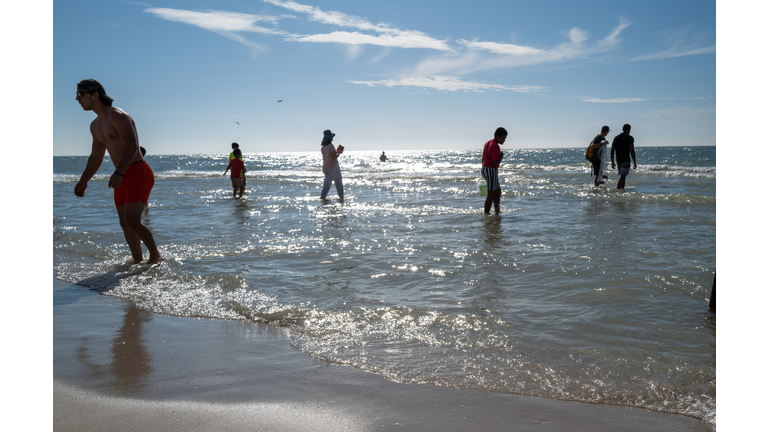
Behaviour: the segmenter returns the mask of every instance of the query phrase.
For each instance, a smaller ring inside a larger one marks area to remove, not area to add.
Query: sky
[[[231,142],[238,142],[244,152],[317,151],[324,129],[331,129],[347,150],[460,149],[480,148],[500,125],[510,132],[507,143],[519,148],[584,147],[606,124],[612,129],[609,140],[628,122],[638,146],[716,145],[716,3],[712,1],[586,1],[554,0],[522,1],[435,1],[217,0],[142,2],[106,0],[53,1],[53,155],[88,155],[91,139],[87,125],[96,115],[82,110],[75,99],[76,82],[89,77],[100,81],[117,105],[135,118],[141,145],[155,155],[229,152]]]

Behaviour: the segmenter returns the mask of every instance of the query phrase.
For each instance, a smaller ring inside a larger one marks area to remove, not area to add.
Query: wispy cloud
[[[650,60],[669,58],[688,56],[713,53],[716,52],[716,45],[700,48],[694,48],[676,45],[667,50],[657,53],[640,56],[629,60],[629,61]]]
[[[250,32],[283,37],[287,41],[314,43],[336,43],[348,45],[371,45],[400,48],[423,48],[444,51],[452,51],[446,40],[436,39],[420,31],[399,29],[386,24],[373,24],[361,18],[334,11],[326,12],[317,7],[304,5],[290,1],[263,0],[268,3],[285,8],[291,11],[306,14],[311,21],[348,28],[356,29],[358,31],[337,31],[319,34],[296,34],[256,24],[265,23],[276,25],[281,18],[296,18],[291,15],[271,16],[212,10],[204,11],[196,11],[166,8],[147,8],[145,11],[165,20],[186,23],[220,34],[238,42],[255,47],[260,46],[237,34],[241,32]],[[359,49],[350,52],[359,53]]]
[[[306,14],[311,21],[359,30],[354,32],[338,31],[326,34],[302,35],[291,36],[287,40],[302,42],[336,43],[362,45],[375,45],[387,47],[412,48],[422,48],[446,51],[452,51],[451,47],[447,44],[447,40],[439,40],[419,31],[411,30],[403,30],[384,23],[374,24],[362,18],[335,11],[324,11],[318,7],[300,4],[292,1],[272,0],[262,0],[268,3],[288,9],[295,12]],[[375,35],[364,33],[360,31],[375,32]]]
[[[716,45],[710,45],[711,41],[707,40],[706,33],[693,34],[693,27],[687,27],[674,32],[663,32],[662,35],[665,45],[672,45],[668,49],[658,52],[639,56],[631,59],[628,61],[652,60],[697,55],[708,54],[716,52]]]
[[[143,11],[167,20],[189,24],[208,30],[215,32],[253,32],[274,35],[288,35],[288,33],[255,25],[258,22],[267,22],[275,25],[281,17],[274,16],[256,15],[233,12],[219,11],[194,11],[164,8],[148,8]]]
[[[577,98],[585,102],[598,103],[626,103],[639,102],[653,100],[704,100],[709,99],[704,97],[666,97],[644,98],[617,98],[605,99],[587,96],[571,96]]]
[[[258,15],[214,10],[200,11],[150,7],[144,11],[166,20],[185,23],[211,31],[255,48],[262,47],[240,35],[245,32],[277,36],[287,41],[307,43],[335,43],[349,46],[350,58],[355,59],[362,51],[351,47],[369,45],[393,48],[413,49],[417,48],[441,51],[446,54],[425,59],[415,69],[413,76],[437,76],[449,74],[465,74],[481,70],[504,68],[569,60],[615,49],[619,42],[621,31],[632,24],[622,18],[619,25],[606,37],[592,44],[587,44],[588,36],[587,32],[576,27],[567,32],[568,41],[549,49],[495,42],[459,39],[457,43],[465,48],[461,53],[449,44],[447,39],[441,40],[416,30],[403,30],[386,23],[373,23],[363,18],[336,11],[325,11],[318,7],[282,0],[261,0],[267,3],[304,15],[311,21],[354,30],[312,34],[291,33],[275,28],[282,18],[297,18],[292,15]]]
[[[460,38],[457,42],[471,49],[476,49],[489,51],[497,54],[521,56],[531,56],[544,54],[546,51],[530,47],[510,44],[505,44],[494,42],[486,42],[468,41]]]
[[[456,76],[432,76],[430,77],[409,77],[397,79],[387,79],[375,81],[359,81],[349,80],[349,83],[367,85],[373,87],[378,85],[389,87],[404,86],[411,87],[430,88],[443,91],[465,91],[482,92],[486,90],[500,91],[505,90],[526,93],[542,92],[548,89],[546,87],[518,85],[519,86],[509,86],[473,81],[468,81]]]
[[[273,35],[289,36],[286,32],[255,25],[261,22],[276,24],[281,17],[221,11],[194,11],[164,8],[148,8],[143,11],[166,20],[190,24],[213,32],[249,47],[253,56],[265,50],[265,47],[242,36],[237,32],[249,32]]]
[[[392,52],[392,48],[391,47],[387,47],[379,53],[379,54],[368,60],[368,64],[373,64],[377,63],[387,56]]]
[[[649,100],[644,98],[623,98],[603,99],[591,97],[582,97],[581,99],[586,102],[599,103],[626,103],[639,102]]]
[[[309,20],[344,27],[356,28],[362,30],[371,30],[381,32],[392,31],[391,27],[383,24],[373,24],[361,18],[336,11],[327,12],[322,10],[318,7],[300,4],[292,1],[272,0],[262,0],[265,2],[297,12],[309,15]]]
[[[356,45],[374,45],[386,47],[409,48],[426,48],[438,50],[451,50],[443,41],[438,41],[426,36],[414,34],[394,34],[372,35],[356,32],[351,32],[337,31],[331,33],[288,37],[287,40],[299,42],[307,42],[338,43]]]
[[[550,48],[545,48],[498,42],[458,39],[453,47],[445,40],[437,39],[419,31],[400,29],[386,23],[373,23],[363,18],[336,11],[325,11],[317,7],[286,0],[261,0],[266,3],[283,8],[297,15],[258,15],[214,10],[198,11],[150,7],[144,11],[166,20],[189,24],[214,32],[251,47],[255,53],[265,48],[244,37],[242,33],[257,33],[281,38],[286,41],[309,43],[334,43],[346,46],[349,59],[354,60],[360,56],[366,45],[380,46],[386,49],[370,61],[374,63],[387,56],[393,48],[413,49],[418,48],[440,51],[444,54],[425,58],[410,72],[394,78],[368,81],[352,80],[347,82],[361,85],[395,87],[413,87],[453,92],[460,91],[482,92],[487,91],[510,91],[526,93],[538,93],[546,91],[546,87],[521,85],[513,86],[469,80],[462,77],[477,71],[565,61],[580,58],[616,49],[621,40],[620,35],[631,23],[622,18],[617,26],[604,38],[591,43],[587,32],[575,26],[565,34],[567,41]],[[278,29],[279,21],[285,18],[303,17],[310,21],[348,29],[315,34],[299,34]],[[601,103],[625,103],[645,100],[636,98],[602,99],[587,97],[583,101]]]
[[[598,41],[597,46],[600,47],[605,47],[608,49],[613,49],[621,40],[619,36],[621,32],[632,24],[631,22],[627,21],[622,17],[620,19],[620,23],[612,32],[612,33],[602,40]]]
[[[433,56],[424,60],[416,67],[415,75],[425,76],[449,73],[462,75],[482,70],[519,67],[529,65],[566,61],[616,49],[621,40],[618,36],[632,23],[621,18],[619,25],[606,37],[592,44],[587,43],[589,33],[577,27],[572,28],[567,34],[568,41],[549,49],[494,42],[471,41],[460,39],[456,41],[468,49],[464,52],[459,53],[454,52],[438,56]]]

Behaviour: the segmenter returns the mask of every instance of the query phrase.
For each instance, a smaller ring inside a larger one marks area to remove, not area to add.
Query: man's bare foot
[[[154,264],[159,262],[163,260],[162,256],[157,252],[155,253],[150,253],[150,255],[147,261],[145,262],[148,264]]]

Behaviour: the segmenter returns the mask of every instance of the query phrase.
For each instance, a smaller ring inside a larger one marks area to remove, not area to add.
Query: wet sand
[[[252,323],[159,315],[138,309],[130,302],[53,279],[53,431],[226,431],[249,430],[274,431],[464,431],[468,430],[539,431],[711,431],[715,428],[693,418],[626,407],[569,402],[533,397],[391,382],[379,375],[310,358],[290,346],[290,330]]]

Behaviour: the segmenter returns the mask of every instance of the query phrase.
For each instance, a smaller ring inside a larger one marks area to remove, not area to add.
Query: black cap
[[[108,100],[113,102],[113,99],[107,95],[105,90],[102,84],[97,81],[93,79],[85,79],[77,84],[77,88],[93,92],[99,92],[100,97]]]

